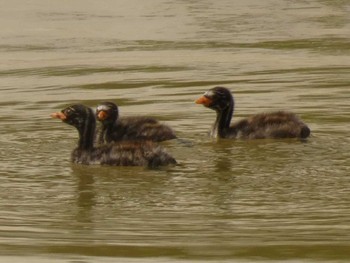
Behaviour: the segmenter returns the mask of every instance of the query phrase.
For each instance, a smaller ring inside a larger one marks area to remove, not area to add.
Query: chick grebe
[[[236,122],[230,125],[234,109],[234,100],[232,94],[227,88],[221,87],[214,87],[208,91],[201,97],[196,100],[195,103],[204,105],[204,106],[216,111],[217,117],[210,134],[212,137],[227,138],[241,138],[248,139],[271,138],[307,138],[310,134],[310,130],[294,113],[282,111],[267,113],[260,113]]]
[[[96,107],[96,116],[102,125],[101,130],[98,136],[98,143],[102,144],[103,143],[115,141],[134,140],[149,140],[158,142],[176,138],[174,131],[168,126],[151,117],[138,116],[130,117],[125,117],[119,118],[119,113],[118,106],[111,102],[103,102]]]
[[[71,156],[72,162],[83,164],[95,164],[121,166],[143,166],[154,167],[172,164],[176,164],[176,160],[160,146],[150,141],[142,141],[138,142],[132,141],[116,143],[106,144],[94,147],[94,142],[96,122],[94,112],[90,108],[80,104],[76,104],[66,108],[59,112],[51,114],[51,117],[62,120],[63,122],[73,126],[78,130],[79,136],[78,146],[74,149]]]

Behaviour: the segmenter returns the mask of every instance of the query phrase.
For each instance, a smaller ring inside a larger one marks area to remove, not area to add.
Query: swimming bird
[[[195,102],[216,111],[216,119],[210,133],[211,136],[215,138],[235,138],[250,139],[273,138],[307,138],[310,134],[310,130],[307,125],[298,118],[294,113],[283,111],[256,114],[252,116],[238,121],[230,125],[234,110],[234,100],[230,91],[224,87],[214,87],[206,92],[199,98]]]
[[[175,132],[168,126],[151,117],[142,116],[126,117],[119,118],[119,113],[118,106],[112,102],[103,102],[98,105],[96,109],[96,117],[101,123],[101,129],[98,138],[98,143],[102,144],[114,141],[135,140],[149,140],[158,142],[177,138],[176,137]]]
[[[94,146],[94,142],[96,123],[95,115],[92,109],[81,104],[76,104],[66,108],[59,112],[52,113],[50,117],[62,120],[63,122],[73,126],[77,129],[79,136],[78,145],[73,151],[71,155],[72,162],[82,164],[94,164],[118,166],[142,166],[155,167],[172,164],[176,164],[176,160],[160,146],[150,141],[144,141],[138,142],[132,141],[106,144],[98,146]]]

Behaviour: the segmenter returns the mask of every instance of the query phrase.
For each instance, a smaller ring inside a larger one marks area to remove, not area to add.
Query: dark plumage
[[[155,167],[164,165],[175,164],[177,161],[160,146],[150,141],[136,142],[125,142],[101,145],[96,147],[93,145],[94,141],[96,122],[94,112],[89,108],[81,104],[77,104],[66,108],[59,112],[51,114],[51,117],[59,119],[68,124],[73,126],[78,130],[79,136],[78,146],[73,151],[71,157],[73,163],[88,164],[95,164],[121,166],[142,166]]]
[[[230,124],[234,109],[234,102],[233,97],[230,91],[223,87],[215,87],[206,92],[202,97],[198,98],[195,102],[216,111],[217,116],[211,132],[211,137],[228,138],[259,139],[260,138],[307,138],[310,134],[310,130],[294,113],[282,111],[257,114],[234,123],[230,127]]]
[[[117,105],[111,102],[104,102],[97,106],[96,111],[96,117],[102,124],[101,130],[98,137],[98,143],[102,144],[107,142],[129,140],[149,140],[158,142],[172,139],[176,138],[174,131],[168,126],[160,123],[160,122],[153,118],[140,116],[119,118],[119,113]]]

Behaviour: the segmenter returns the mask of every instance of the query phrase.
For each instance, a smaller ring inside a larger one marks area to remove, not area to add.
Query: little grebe
[[[310,134],[310,130],[294,113],[282,111],[267,113],[261,113],[238,121],[230,125],[230,124],[234,109],[234,100],[232,94],[227,88],[221,87],[215,87],[206,92],[202,97],[198,98],[195,102],[216,111],[217,117],[211,131],[211,137],[228,138],[259,139],[260,138],[307,138]]]
[[[111,102],[105,102],[98,105],[96,109],[96,116],[102,125],[101,130],[98,136],[98,143],[101,144],[114,141],[135,140],[149,140],[158,142],[176,138],[174,131],[168,126],[151,117],[138,116],[130,117],[125,117],[119,118],[119,111],[117,105]]]
[[[62,120],[63,122],[73,126],[78,130],[79,136],[78,146],[73,151],[71,157],[73,163],[88,164],[95,164],[119,166],[142,166],[155,167],[172,164],[176,164],[176,160],[160,146],[150,141],[141,141],[137,142],[133,141],[106,144],[98,146],[93,146],[94,142],[96,122],[94,112],[90,108],[80,104],[76,104],[66,108],[60,112],[52,113],[50,117]]]

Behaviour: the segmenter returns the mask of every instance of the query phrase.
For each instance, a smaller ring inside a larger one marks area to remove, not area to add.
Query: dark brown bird
[[[227,138],[257,139],[264,138],[307,138],[310,134],[310,130],[294,113],[282,111],[267,113],[262,113],[254,115],[248,118],[243,119],[234,123],[230,126],[231,121],[234,109],[234,100],[232,94],[227,88],[221,87],[215,87],[206,92],[202,97],[198,98],[195,102],[216,111],[217,117],[210,134],[212,137]]]
[[[149,140],[158,142],[176,138],[174,131],[169,126],[162,124],[157,120],[153,118],[140,116],[119,118],[119,111],[117,105],[111,102],[103,102],[96,107],[96,116],[102,125],[101,130],[98,136],[98,143],[101,144],[114,141],[135,140]]]
[[[73,163],[88,164],[95,164],[119,166],[142,166],[155,167],[172,164],[176,164],[176,160],[160,146],[150,141],[131,142],[133,141],[107,144],[94,147],[94,142],[96,123],[95,115],[92,109],[80,104],[76,104],[66,108],[59,112],[51,114],[51,117],[59,119],[66,123],[75,127],[78,131],[79,135],[79,139],[77,147],[73,151],[71,157]]]

